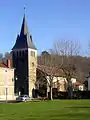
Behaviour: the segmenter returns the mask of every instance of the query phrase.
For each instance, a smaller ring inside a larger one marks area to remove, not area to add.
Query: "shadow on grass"
[[[90,108],[90,106],[72,106],[70,107],[65,107],[68,108]]]
[[[19,101],[13,100],[15,101],[6,101],[8,102],[4,101],[0,101],[0,104],[5,104],[8,103],[6,104],[11,103],[24,103],[26,101]],[[30,100],[32,101],[28,101],[25,103],[30,102],[40,102],[40,100]]]

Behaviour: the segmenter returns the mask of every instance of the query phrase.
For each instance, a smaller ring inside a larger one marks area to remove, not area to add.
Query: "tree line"
[[[67,40],[62,40],[60,41],[55,41],[53,45],[52,50],[51,48],[48,52],[46,51],[42,52],[40,56],[38,56],[38,64],[42,66],[42,70],[44,75],[43,75],[46,80],[47,80],[47,84],[50,90],[50,98],[53,99],[52,97],[52,93],[53,81],[56,73],[56,77],[57,76],[60,76],[61,72],[60,70],[64,71],[63,72],[63,73],[62,77],[66,78],[67,82],[67,88],[68,94],[68,98],[71,98],[73,94],[73,90],[71,78],[75,78],[79,81],[85,82],[84,81],[90,70],[90,64],[89,66],[90,60],[90,58],[88,57],[84,57],[80,56],[80,53],[81,47],[79,43],[80,42]],[[49,76],[48,80],[47,77],[47,76]],[[46,66],[49,67],[47,68],[46,69]],[[47,70],[48,69],[49,69],[49,71]],[[58,75],[57,74],[58,72]]]
[[[58,41],[55,41],[51,49],[47,51],[43,51],[38,57],[38,65],[42,66],[42,72],[40,73],[41,75],[37,80],[35,84],[38,86],[38,82],[39,83],[43,85],[47,84],[47,85],[50,90],[50,95],[52,100],[52,92],[53,78],[56,76],[54,75],[58,76],[63,72],[63,77],[65,77],[68,83],[67,87],[68,95],[70,98],[72,95],[72,85],[71,78],[75,78],[79,81],[85,82],[84,81],[90,71],[90,58],[88,57],[84,57],[80,56],[81,48],[81,46],[78,41],[66,40],[62,40]],[[0,55],[0,61],[1,59],[4,63],[7,58],[11,58],[11,54],[7,52],[4,56],[1,52]],[[42,80],[41,76],[43,76],[43,82],[40,81]],[[89,46],[89,51],[90,49],[90,44]],[[49,78],[46,77],[49,76]],[[57,74],[58,72],[58,75]]]

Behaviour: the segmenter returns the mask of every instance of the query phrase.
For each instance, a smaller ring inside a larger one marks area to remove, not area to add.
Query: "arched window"
[[[18,50],[17,52],[17,58],[18,56]]]
[[[24,51],[22,51],[22,56],[24,56]]]
[[[19,56],[21,56],[21,50],[19,53]]]
[[[13,57],[15,56],[15,52],[12,53]]]
[[[25,51],[25,56],[29,55],[28,54],[28,50]]]

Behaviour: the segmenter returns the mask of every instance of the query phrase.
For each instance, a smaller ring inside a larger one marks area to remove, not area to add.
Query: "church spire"
[[[33,43],[32,37],[29,33],[28,28],[26,21],[25,12],[24,15],[21,29],[20,35],[18,35],[18,39],[17,39],[15,44],[13,48],[14,49],[18,49],[27,48],[36,49],[36,48]]]
[[[20,34],[21,36],[24,35],[28,34],[28,26],[27,26],[25,14],[24,13],[23,21],[21,29],[21,33]]]
[[[23,21],[21,29],[21,31],[20,35],[23,36],[21,35],[26,35],[28,32],[28,27],[26,21],[25,13],[26,11],[26,7],[24,5],[24,14]]]

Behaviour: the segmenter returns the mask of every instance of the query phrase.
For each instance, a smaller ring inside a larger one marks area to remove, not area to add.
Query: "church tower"
[[[18,94],[26,94],[30,96],[33,96],[33,92],[32,92],[35,87],[36,75],[37,59],[37,50],[33,43],[32,37],[29,33],[28,28],[26,21],[25,15],[24,14],[23,21],[20,34],[18,35],[17,36],[16,42],[13,48],[12,49],[12,62],[13,66],[15,69],[15,93]]]

